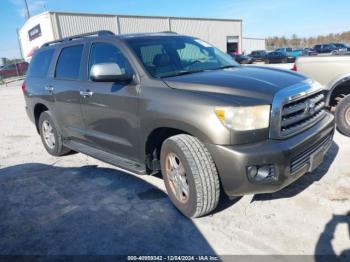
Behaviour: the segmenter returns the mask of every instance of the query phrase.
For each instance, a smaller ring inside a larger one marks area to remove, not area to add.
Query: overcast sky
[[[27,0],[31,14],[34,15],[46,11],[88,12],[93,13],[127,14],[146,15],[203,17],[222,18],[243,19],[243,35],[247,37],[290,36],[295,33],[299,36],[316,36],[320,34],[337,33],[350,30],[350,0],[339,0],[333,1],[323,0],[203,0]],[[16,28],[21,27],[25,20],[24,0],[0,0],[0,57],[19,58],[19,51],[16,33]]]

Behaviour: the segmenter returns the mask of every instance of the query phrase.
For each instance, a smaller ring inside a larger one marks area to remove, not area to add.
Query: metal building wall
[[[149,17],[127,16],[117,16],[117,22],[119,25],[119,33],[135,33],[154,32],[169,31],[169,19],[167,18],[155,17]]]
[[[266,50],[266,41],[265,39],[253,38],[243,38],[243,45],[242,52],[244,52],[246,54],[250,54],[252,51],[257,50]]]
[[[100,30],[109,30],[117,34],[120,33],[158,32],[165,31],[173,31],[182,34],[194,36],[202,39],[216,46],[226,53],[227,37],[238,37],[239,51],[242,51],[242,20],[211,19],[189,18],[167,17],[154,17],[138,16],[116,15],[88,14],[69,13],[59,12],[50,12],[53,23],[53,29],[57,38],[60,38],[83,33]]]
[[[241,21],[229,20],[221,20],[199,19],[177,18],[170,18],[170,26],[171,30],[178,33],[183,34],[194,36],[202,39],[214,45],[219,48],[226,53],[227,36],[239,36],[239,49],[242,45],[241,38],[242,40],[241,27]]]
[[[58,38],[67,37],[73,35],[91,32],[101,30],[109,30],[115,33],[118,33],[117,22],[115,15],[104,15],[84,14],[62,13],[51,13],[54,17],[53,21],[56,22],[57,29],[58,33]]]

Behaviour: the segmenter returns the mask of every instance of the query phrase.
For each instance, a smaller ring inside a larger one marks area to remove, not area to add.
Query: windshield
[[[128,43],[151,76],[158,78],[167,77],[198,72],[208,70],[215,70],[223,68],[240,66],[237,62],[236,62],[228,55],[209,44],[201,40],[195,38],[183,36],[153,36],[151,37],[126,39]]]

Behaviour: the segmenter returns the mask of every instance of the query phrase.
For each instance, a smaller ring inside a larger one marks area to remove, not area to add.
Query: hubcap
[[[166,158],[166,165],[165,163],[166,170],[166,174],[168,178],[171,189],[173,193],[176,197],[179,202],[185,203],[188,201],[189,195],[189,187],[186,175],[186,172],[183,165],[177,155],[173,153],[169,153]]]
[[[55,138],[52,125],[51,125],[49,121],[45,120],[44,120],[42,124],[42,134],[45,142],[47,146],[51,149],[53,149],[55,146]]]
[[[350,125],[350,108],[348,108],[345,113],[345,118],[348,125]]]

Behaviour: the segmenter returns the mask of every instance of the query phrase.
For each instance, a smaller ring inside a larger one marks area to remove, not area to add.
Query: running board
[[[139,175],[144,175],[146,174],[146,170],[145,166],[131,160],[112,154],[92,147],[75,141],[69,140],[65,140],[64,143],[65,146],[75,151],[80,152],[107,163],[114,165],[119,168],[129,172],[132,173]]]

